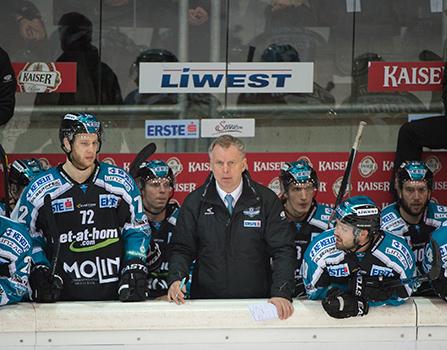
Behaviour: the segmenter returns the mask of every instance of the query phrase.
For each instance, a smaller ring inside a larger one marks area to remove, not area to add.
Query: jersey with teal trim
[[[441,262],[441,270],[440,274],[447,278],[447,221],[444,225],[439,228],[432,233],[432,240],[437,243],[438,247],[438,252]],[[433,246],[431,240],[426,246],[423,264],[423,270],[426,274],[431,270],[433,262]],[[442,280],[447,281],[446,278]]]
[[[28,226],[34,243],[33,256],[33,264],[43,264],[48,266],[53,252],[57,250],[57,242],[60,241],[60,250],[56,272],[65,281],[60,300],[106,300],[117,299],[117,292],[120,270],[126,261],[137,258],[145,262],[150,240],[150,229],[145,213],[144,215],[140,192],[133,179],[121,168],[104,163],[98,163],[91,177],[82,184],[76,182],[63,170],[62,165],[50,169],[32,181],[24,190],[11,216]],[[51,194],[53,212],[58,230],[55,237],[50,237],[44,207],[44,196]]]
[[[300,297],[306,295],[300,271],[303,259],[303,255],[311,241],[318,235],[329,228],[329,220],[334,209],[326,205],[320,204],[314,201],[305,219],[299,222],[289,221],[289,229],[294,232],[294,237],[298,263],[298,266],[295,272],[295,286],[294,297]]]
[[[29,299],[30,291],[28,279],[31,265],[32,243],[31,238],[25,226],[0,215],[0,305],[11,304]]]
[[[405,238],[412,249],[415,255],[419,274],[422,273],[422,264],[424,257],[424,252],[426,244],[429,242],[432,232],[441,226],[447,219],[447,206],[439,205],[430,200],[419,224],[409,224],[403,219],[399,211],[399,205],[396,203],[392,203],[383,209],[381,215],[381,229],[383,230]]]
[[[323,232],[312,241],[305,253],[302,268],[302,275],[308,298],[314,300],[323,299],[330,288],[335,287],[348,291],[352,282],[356,279],[357,273],[367,276],[380,278],[386,279],[404,279],[413,277],[415,266],[414,255],[405,240],[400,237],[384,232],[379,233],[375,240],[367,251],[349,254],[336,248],[334,229]],[[391,298],[382,302],[370,302],[371,307],[384,304],[397,305],[402,303],[412,294],[412,288],[408,284],[398,287]]]
[[[149,294],[149,298],[155,298],[166,295],[169,287],[167,282],[168,272],[168,262],[170,254],[171,245],[171,241],[174,234],[174,229],[176,224],[179,211],[179,206],[174,203],[167,205],[167,216],[162,222],[156,222],[149,220],[152,232],[151,246],[157,245],[160,251],[160,256],[157,260],[156,264],[158,268],[149,272],[148,284]],[[148,261],[152,258],[149,256]],[[151,247],[151,251],[155,249]]]
[[[0,214],[1,216],[5,216],[6,214],[6,206],[4,201],[0,201]]]

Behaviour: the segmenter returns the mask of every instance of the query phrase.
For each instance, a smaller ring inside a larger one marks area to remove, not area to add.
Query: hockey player
[[[23,192],[11,217],[24,221],[29,228],[35,246],[33,252],[33,265],[30,278],[33,300],[39,302],[51,302],[59,300],[110,300],[119,298],[123,301],[133,301],[142,300],[146,297],[147,277],[146,257],[150,238],[150,229],[143,208],[140,192],[133,179],[121,168],[104,163],[99,163],[96,159],[102,143],[102,126],[94,115],[81,113],[69,113],[64,116],[59,131],[61,146],[67,157],[65,163],[50,169],[33,180]],[[51,198],[51,208],[43,203],[48,194]]]
[[[398,305],[404,302],[411,294],[412,288],[399,281],[413,276],[415,268],[414,256],[411,249],[403,238],[381,231],[379,227],[380,219],[380,211],[372,200],[365,196],[356,196],[348,199],[340,204],[336,209],[336,224],[335,229],[327,230],[315,238],[306,250],[302,267],[303,279],[309,299],[321,299],[323,307],[330,316],[338,318],[345,318],[355,316],[362,316],[368,313],[369,307],[383,304]]]
[[[29,283],[29,276],[31,265],[31,261],[32,247],[31,238],[25,226],[0,215],[0,306],[15,303],[29,299],[30,292]]]
[[[333,211],[329,206],[317,203],[315,198],[318,188],[318,178],[314,169],[304,160],[299,160],[294,162],[286,163],[282,168],[280,172],[280,180],[282,188],[282,200],[289,223],[289,229],[294,232],[298,267],[295,273],[296,288],[295,288],[294,297],[305,296],[305,291],[302,279],[300,273],[300,269],[304,253],[312,239],[320,233],[329,228],[329,220]]]
[[[15,160],[11,165],[9,172],[9,181],[10,201],[10,205],[12,211],[23,190],[29,183],[33,179],[44,171],[38,159],[32,158],[31,159]]]
[[[143,202],[143,206],[151,227],[152,236],[147,263],[149,271],[149,298],[167,300],[167,296],[168,286],[167,282],[168,270],[168,259],[171,246],[171,240],[173,236],[179,209],[178,203],[169,203],[174,193],[175,176],[171,168],[163,160],[152,160],[143,163],[140,167],[136,176],[136,181],[141,191]]]
[[[397,191],[398,201],[384,208],[381,215],[381,228],[385,231],[404,237],[414,252],[417,264],[417,271],[422,274],[422,264],[425,246],[429,242],[432,232],[442,225],[443,221],[447,220],[447,207],[436,203],[430,199],[433,187],[433,174],[426,164],[420,161],[409,161],[401,164],[396,174],[396,182],[395,186]],[[428,284],[422,284],[417,291],[417,295],[422,295],[429,296],[434,294]]]
[[[32,179],[44,171],[39,161],[34,158],[28,159],[16,160],[11,164],[8,177],[9,183],[9,202],[10,212],[14,209],[15,205],[23,190],[29,183]],[[6,215],[6,210],[5,203],[1,201],[0,206],[0,215]]]

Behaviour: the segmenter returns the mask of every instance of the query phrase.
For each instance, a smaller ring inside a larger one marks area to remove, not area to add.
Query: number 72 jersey
[[[62,300],[101,300],[116,299],[120,268],[124,261],[137,258],[145,262],[150,238],[150,228],[143,210],[140,192],[132,178],[122,168],[99,162],[93,174],[83,185],[73,181],[64,171],[61,166],[50,169],[31,182],[24,191],[12,215],[16,219],[24,223],[29,227],[35,248],[32,255],[34,264],[43,264],[49,266],[58,241],[61,244],[56,271],[64,280],[64,288],[61,295]],[[52,197],[52,209],[57,225],[57,233],[50,233],[48,226],[48,211],[44,206],[44,198],[48,193]]]

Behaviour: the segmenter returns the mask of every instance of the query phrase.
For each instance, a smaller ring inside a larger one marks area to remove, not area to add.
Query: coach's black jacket
[[[297,265],[293,236],[290,232],[282,205],[273,191],[251,180],[246,171],[243,177],[243,191],[235,206],[233,214],[231,217],[218,194],[212,174],[205,184],[187,196],[181,208],[169,264],[169,284],[188,275],[191,263],[195,258],[196,262],[192,277],[191,298],[256,298],[279,297],[291,299],[294,283],[294,271]]]

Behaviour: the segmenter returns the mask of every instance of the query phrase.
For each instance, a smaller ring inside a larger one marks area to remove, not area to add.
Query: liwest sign
[[[256,93],[304,93],[313,91],[313,63],[309,62],[287,63],[231,63],[227,64],[222,62],[214,63],[146,63],[140,63],[139,88],[139,93],[222,93],[226,92],[233,93],[251,92]]]

